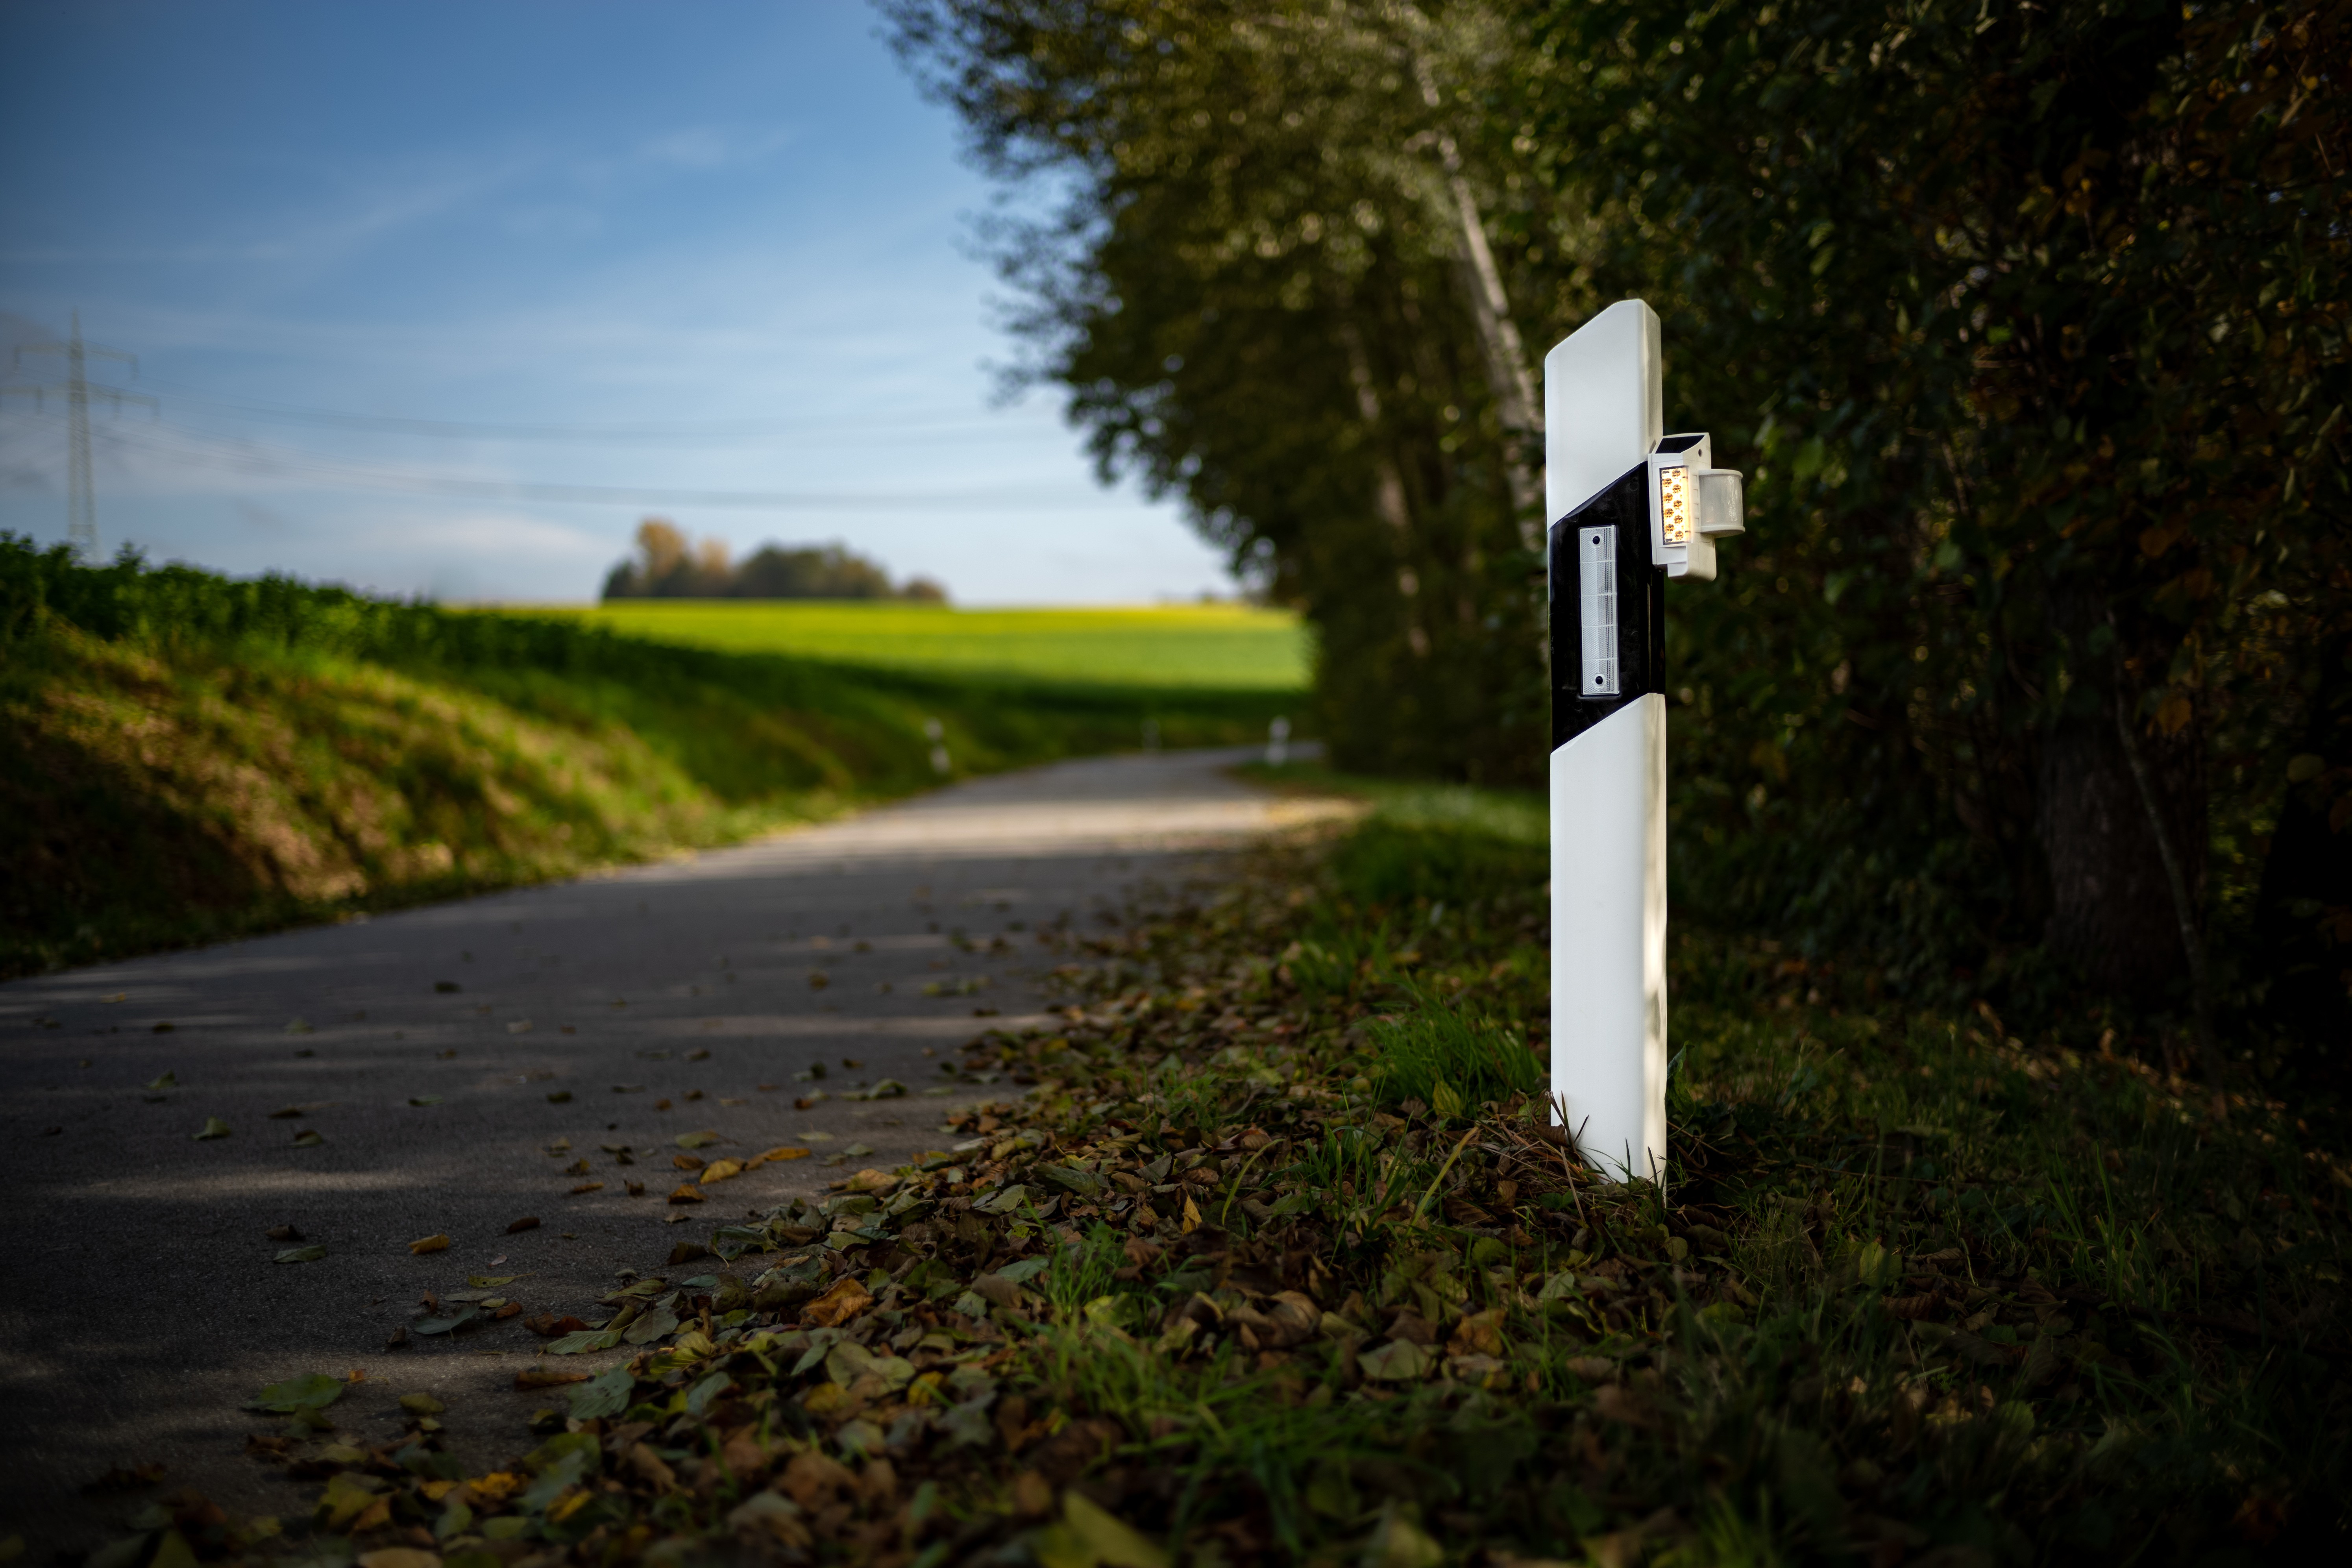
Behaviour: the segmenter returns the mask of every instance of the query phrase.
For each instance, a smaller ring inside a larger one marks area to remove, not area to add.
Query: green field
[[[967,609],[893,602],[635,600],[576,610],[507,609],[508,614],[558,615],[643,638],[729,651],[788,653],[848,663],[948,673],[1130,687],[1271,691],[1303,690],[1309,681],[1309,634],[1296,616],[1285,611],[1224,605],[1058,609]]]

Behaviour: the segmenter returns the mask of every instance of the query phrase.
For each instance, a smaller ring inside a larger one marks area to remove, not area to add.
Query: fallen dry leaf
[[[605,1184],[600,1181],[591,1181],[575,1184],[571,1190],[571,1195],[579,1195],[602,1190]]]
[[[677,1479],[669,1466],[643,1444],[633,1445],[626,1457],[626,1464],[637,1475],[658,1490],[666,1492],[677,1489]]]
[[[438,1234],[412,1241],[408,1246],[412,1255],[420,1255],[446,1250],[450,1245],[450,1238],[445,1234]]]
[[[819,1326],[833,1327],[854,1319],[872,1304],[874,1298],[855,1277],[845,1277],[802,1309],[802,1316],[804,1321]]]
[[[771,1460],[768,1451],[750,1432],[740,1432],[728,1439],[721,1450],[720,1462],[739,1484],[747,1478],[754,1478],[765,1472]]]
[[[730,1159],[722,1159],[711,1163],[703,1170],[698,1179],[705,1185],[729,1179],[741,1173],[745,1167],[742,1162]]]
[[[688,1171],[697,1171],[704,1168],[707,1163],[700,1156],[686,1153],[678,1153],[672,1156],[673,1168]]]
[[[669,1194],[667,1201],[673,1205],[701,1203],[707,1201],[705,1194],[690,1184],[681,1184]]]
[[[377,1549],[362,1554],[355,1560],[359,1568],[441,1568],[441,1558],[435,1552],[413,1547],[392,1547]]]
[[[1019,1285],[998,1272],[980,1275],[971,1282],[970,1289],[983,1299],[1001,1308],[1014,1310],[1020,1306],[1022,1299]]]
[[[793,1457],[782,1478],[782,1488],[803,1508],[813,1508],[856,1489],[856,1475],[841,1463],[819,1452],[804,1451]]]
[[[1450,1353],[1499,1356],[1505,1352],[1501,1327],[1504,1312],[1500,1308],[1463,1317],[1454,1327],[1449,1346]]]
[[[591,1374],[585,1373],[549,1371],[533,1369],[528,1369],[516,1373],[513,1384],[517,1390],[542,1389],[589,1381]]]
[[[541,1222],[538,1216],[524,1216],[510,1223],[506,1228],[507,1234],[517,1234],[539,1227]]]
[[[810,1157],[812,1151],[806,1147],[790,1146],[782,1146],[769,1150],[758,1157],[761,1162],[784,1162]]]
[[[1605,1384],[1596,1392],[1596,1407],[1603,1418],[1638,1426],[1648,1425],[1653,1418],[1653,1412],[1647,1401],[1636,1393],[1616,1384]]]

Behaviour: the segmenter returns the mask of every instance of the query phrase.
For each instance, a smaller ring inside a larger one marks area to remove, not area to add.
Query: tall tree
[[[1479,218],[1484,194],[1456,148],[1454,74],[1509,43],[1481,9],[1454,7],[1435,22],[1415,7],[1315,0],[1246,5],[1224,0],[898,0],[887,5],[904,52],[965,118],[984,164],[1009,180],[1055,171],[1067,199],[1050,217],[995,231],[1005,270],[1024,290],[1032,377],[1063,385],[1103,468],[1185,499],[1202,530],[1311,619],[1319,636],[1318,700],[1337,759],[1349,765],[1498,779],[1531,777],[1543,749],[1535,541],[1541,524],[1530,480],[1531,382]]]

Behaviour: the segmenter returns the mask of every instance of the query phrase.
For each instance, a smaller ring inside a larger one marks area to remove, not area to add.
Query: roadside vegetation
[[[560,620],[393,603],[275,577],[243,583],[185,568],[83,564],[0,535],[0,978],[492,889],[735,840],[972,773],[1143,744],[1147,722],[1167,745],[1250,741],[1285,707],[1278,692],[1167,689],[860,667],[777,654],[678,647]]]
[[[1452,789],[1381,789],[1358,826],[1265,848],[1239,875],[1087,930],[1059,931],[1070,1002],[1052,1030],[982,1036],[941,1071],[996,1096],[942,1128],[937,1153],[706,1229],[620,1277],[601,1301],[509,1301],[507,1279],[450,1280],[415,1328],[464,1336],[468,1318],[527,1311],[546,1353],[518,1375],[514,1459],[479,1475],[440,1449],[434,1402],[412,1397],[403,1435],[336,1431],[337,1378],[325,1373],[263,1390],[251,1453],[310,1482],[305,1516],[236,1521],[184,1492],[153,1506],[106,1568],[238,1556],[444,1564],[798,1562],[1125,1565],[1282,1563],[1933,1563],[2315,1561],[2347,1526],[2342,1130],[2252,1095],[2220,1096],[2153,1066],[2154,1037],[2097,1014],[2015,1033],[1990,1007],[1922,1011],[1762,939],[1680,929],[1674,948],[1673,1167],[1665,1187],[1602,1181],[1547,1130],[1540,1096],[1546,977],[1541,816],[1533,802]]]
[[[2015,1016],[2087,989],[2174,1013],[2177,1031],[2274,1061],[2294,1043],[2352,1038],[2352,293],[2343,283],[2352,226],[2352,4],[2120,0],[2010,7],[1804,1],[1663,7],[1639,0],[879,0],[911,72],[961,118],[974,159],[1034,218],[982,231],[1007,279],[1026,383],[1056,391],[1102,469],[1181,501],[1243,575],[1312,625],[1320,652],[1312,713],[1334,763],[1359,773],[1539,785],[1547,727],[1540,358],[1612,300],[1645,298],[1663,318],[1666,429],[1711,432],[1717,460],[1747,473],[1748,534],[1724,550],[1722,580],[1666,589],[1673,805],[1686,909],[1872,965],[1917,1005],[1989,1001]],[[2343,1077],[2310,1054],[2295,1094]]]

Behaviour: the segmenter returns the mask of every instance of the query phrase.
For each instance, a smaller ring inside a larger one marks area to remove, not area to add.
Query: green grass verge
[[[1164,689],[1202,689],[1304,694],[1309,679],[1310,636],[1297,616],[1286,611],[1233,605],[978,610],[901,603],[697,600],[621,600],[581,609],[519,609],[506,613],[557,616],[646,639],[738,652],[787,653],[857,665],[996,679]]]
[[[278,1451],[330,1479],[296,1549],[317,1555],[433,1539],[446,1568],[490,1568],[523,1551],[607,1565],[758,1556],[914,1563],[2211,1563],[2334,1560],[2346,1531],[2352,1385],[2343,1374],[2343,1140],[2257,1097],[2211,1098],[2084,1037],[2014,1038],[1993,1016],[1894,1010],[1756,940],[1677,933],[1669,1183],[1613,1184],[1572,1163],[1499,1050],[1539,1048],[1546,1016],[1541,842],[1513,802],[1397,794],[1335,842],[1272,847],[1239,879],[1070,942],[1076,1006],[1055,1030],[982,1037],[943,1072],[1014,1087],[943,1131],[940,1153],[697,1236],[600,1303],[549,1303],[587,1320],[530,1372],[554,1385],[580,1354],[619,1353],[550,1395],[534,1448],[484,1476],[442,1452],[429,1423],[373,1455],[290,1427]],[[123,1563],[262,1548],[275,1525],[210,1521],[194,1504],[121,1548]]]
[[[725,653],[637,639],[577,625],[387,603],[280,580],[238,583],[181,568],[88,567],[0,536],[0,977],[514,885],[749,837],[938,784],[929,725],[937,724],[951,777],[1140,744],[1147,721],[1168,746],[1258,739],[1287,699],[1267,691],[1148,689],[854,668],[777,654]]]

